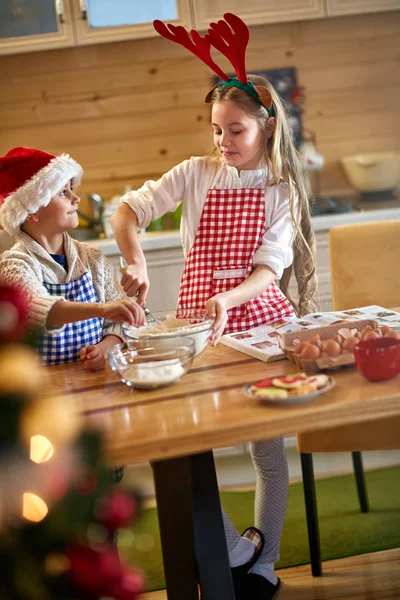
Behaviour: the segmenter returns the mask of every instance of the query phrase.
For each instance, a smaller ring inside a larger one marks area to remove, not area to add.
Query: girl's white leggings
[[[288,470],[283,438],[250,443],[250,451],[256,473],[255,514],[254,525],[264,533],[265,543],[264,550],[256,563],[260,565],[264,563],[275,563],[280,559],[279,551],[283,525],[288,499]],[[240,535],[224,511],[223,516],[228,552],[231,552],[239,541]]]

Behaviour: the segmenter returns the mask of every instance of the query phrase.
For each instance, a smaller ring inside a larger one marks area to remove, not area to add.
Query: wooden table
[[[153,463],[168,600],[197,600],[199,581],[203,600],[234,600],[212,453],[211,449],[255,440],[259,440],[349,423],[355,423],[400,414],[400,376],[388,382],[370,383],[355,370],[335,372],[336,387],[309,403],[274,407],[251,400],[241,392],[245,384],[264,377],[277,376],[293,372],[293,365],[286,360],[266,364],[219,344],[216,348],[207,348],[201,356],[196,358],[189,373],[179,383],[152,391],[142,391],[129,389],[109,368],[99,373],[85,373],[79,363],[46,368],[44,390],[47,395],[65,395],[90,424],[99,426],[105,431],[110,455],[116,464],[130,464],[145,461]]]

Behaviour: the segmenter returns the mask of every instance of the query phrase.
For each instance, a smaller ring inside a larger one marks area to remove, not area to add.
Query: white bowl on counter
[[[378,152],[374,153],[359,154],[343,157],[339,160],[352,186],[362,192],[371,192],[387,190],[393,190],[400,186],[400,152]]]
[[[145,340],[149,342],[153,340],[170,340],[174,339],[183,341],[187,339],[193,339],[195,346],[195,356],[199,355],[205,348],[211,335],[214,318],[209,316],[206,311],[189,309],[176,311],[175,310],[163,311],[151,313],[155,320],[155,323],[138,328],[133,327],[126,324],[123,325],[123,333],[127,341]]]

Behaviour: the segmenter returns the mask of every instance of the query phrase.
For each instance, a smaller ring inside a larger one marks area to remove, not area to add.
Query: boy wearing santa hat
[[[45,364],[51,365],[83,359],[85,369],[96,370],[104,368],[106,349],[121,341],[121,322],[125,321],[136,326],[144,325],[145,319],[143,309],[133,300],[126,297],[122,289],[113,277],[112,269],[99,250],[87,244],[72,239],[66,232],[78,226],[78,207],[80,200],[74,190],[80,182],[83,172],[82,167],[67,154],[56,156],[37,149],[19,147],[11,150],[0,159],[0,226],[16,239],[14,246],[3,254],[0,261],[0,282],[24,288],[30,296],[30,325],[43,332],[39,349]]]

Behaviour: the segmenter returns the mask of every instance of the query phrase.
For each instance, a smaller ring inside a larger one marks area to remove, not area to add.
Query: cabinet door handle
[[[55,0],[55,5],[56,13],[60,24],[65,22],[64,9],[64,5],[63,0]]]
[[[83,20],[87,20],[87,11],[86,0],[79,0],[79,4],[81,13],[81,16]]]

